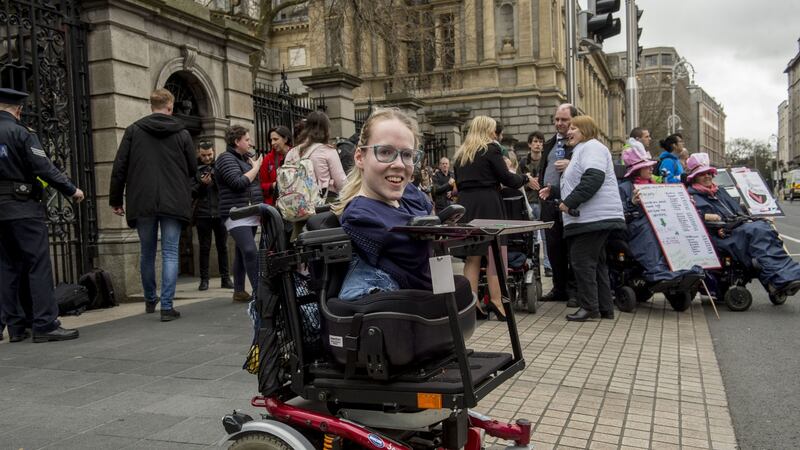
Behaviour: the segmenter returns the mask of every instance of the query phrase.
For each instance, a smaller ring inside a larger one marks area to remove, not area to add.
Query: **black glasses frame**
[[[372,149],[376,159],[380,162],[388,164],[394,162],[399,155],[402,161],[405,165],[414,166],[418,164],[422,161],[424,153],[423,151],[416,149],[400,149],[388,144],[376,144],[372,145],[368,145],[358,146],[362,149]],[[393,156],[387,160],[382,160],[379,156],[379,149],[388,147],[394,150]],[[406,151],[413,152],[410,163],[401,153]]]

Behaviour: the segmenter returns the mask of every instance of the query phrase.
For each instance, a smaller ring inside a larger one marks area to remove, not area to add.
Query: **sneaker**
[[[201,279],[198,289],[200,291],[205,291],[209,289],[209,280],[207,279]]]
[[[160,319],[162,322],[166,322],[178,319],[181,315],[178,311],[173,308],[174,309],[165,310],[161,310],[161,315]]]
[[[233,302],[246,303],[250,301],[251,300],[251,296],[248,292],[244,291],[237,291],[239,292],[234,292],[234,293],[232,298]]]
[[[219,286],[223,289],[234,289],[234,286],[229,276],[225,275],[224,274],[221,278],[221,286]]]
[[[145,309],[146,313],[150,314],[155,312],[156,305],[158,304],[158,300],[152,302],[145,300]]]
[[[545,277],[552,277],[553,273],[552,274],[552,269],[548,268],[545,268],[544,271]]]

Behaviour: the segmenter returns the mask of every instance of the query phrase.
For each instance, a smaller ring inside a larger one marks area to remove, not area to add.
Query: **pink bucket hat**
[[[696,176],[709,172],[713,175],[716,175],[717,169],[710,165],[710,160],[707,153],[693,153],[687,160],[687,181],[691,182]]]
[[[652,160],[651,155],[642,147],[633,144],[632,146],[625,149],[622,154],[622,159],[626,167],[626,172],[624,176],[626,178],[640,169],[656,165],[657,161]]]

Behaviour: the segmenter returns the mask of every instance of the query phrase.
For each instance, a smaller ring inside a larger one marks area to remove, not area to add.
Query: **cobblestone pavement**
[[[158,323],[158,315],[144,315],[141,304],[126,304],[110,310],[94,311],[66,321],[82,328],[78,341],[44,344],[0,344],[0,449],[124,449],[192,449],[213,447],[222,434],[219,416],[237,407],[258,417],[248,400],[255,392],[255,378],[240,369],[251,335],[243,304],[232,304],[226,292],[225,298],[177,300],[184,317],[172,323]],[[536,448],[732,448],[736,445],[721,378],[705,319],[699,301],[686,313],[675,313],[658,297],[651,303],[641,305],[635,314],[617,313],[617,319],[578,324],[565,322],[563,303],[544,303],[537,315],[518,314],[518,324],[527,364],[525,372],[487,397],[478,409],[498,419],[527,418],[535,423],[533,438]],[[498,350],[509,346],[503,323],[485,321],[470,340],[471,348]],[[180,290],[191,292],[197,281],[183,281]]]
[[[517,321],[527,368],[515,381],[491,393],[480,405],[479,410],[497,419],[527,418],[535,423],[532,439],[536,449],[565,448],[614,449],[619,448],[689,449],[696,448],[737,448],[718,364],[702,307],[707,307],[696,300],[690,311],[675,313],[658,294],[652,302],[640,305],[634,314],[616,312],[616,320],[601,320],[580,324],[567,322],[564,317],[568,310],[563,303],[544,303],[536,315],[519,314]],[[504,323],[491,322],[480,327],[469,342],[474,349],[494,349],[504,345],[511,352]]]

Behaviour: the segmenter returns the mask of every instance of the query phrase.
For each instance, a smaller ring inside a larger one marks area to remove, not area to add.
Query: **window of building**
[[[444,14],[440,16],[442,40],[442,47],[443,51],[441,64],[444,69],[452,69],[455,64],[455,35],[454,18],[453,14]]]
[[[673,59],[673,55],[668,53],[663,53],[665,54],[661,54],[661,65],[666,66],[671,66],[674,64]]]
[[[646,55],[644,59],[644,66],[647,67],[653,67],[658,66],[658,55]]]
[[[275,22],[305,19],[308,17],[308,3],[303,3],[301,4],[287,7],[280,11],[275,17],[273,21]],[[272,8],[278,7],[287,0],[272,0]],[[256,2],[251,2],[255,4]]]

